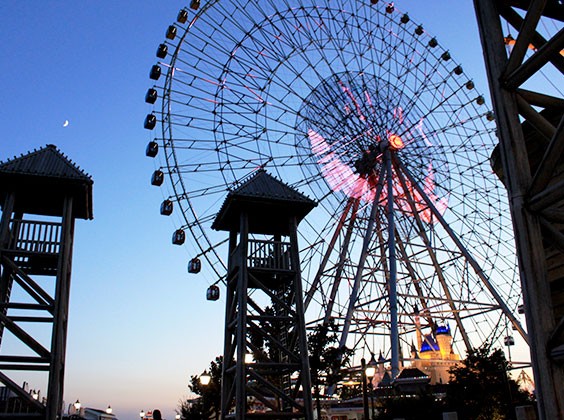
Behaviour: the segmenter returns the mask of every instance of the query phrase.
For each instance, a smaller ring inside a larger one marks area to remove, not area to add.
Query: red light
[[[389,141],[390,147],[392,150],[399,150],[403,149],[404,145],[403,141],[400,136],[393,134],[392,133],[389,137]]]

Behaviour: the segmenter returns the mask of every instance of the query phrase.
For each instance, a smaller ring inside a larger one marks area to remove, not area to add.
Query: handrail
[[[279,270],[292,270],[292,265],[290,255],[291,244],[289,242],[262,240],[248,240],[248,247],[247,266],[250,268],[257,268]]]
[[[60,250],[62,235],[62,223],[42,221],[34,221],[28,220],[12,219],[10,228],[12,234],[9,249],[33,253],[50,254],[58,254]]]

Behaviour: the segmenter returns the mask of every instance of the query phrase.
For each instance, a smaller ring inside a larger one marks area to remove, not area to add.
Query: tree
[[[320,396],[322,387],[334,385],[342,378],[342,366],[348,364],[352,351],[346,348],[343,349],[338,347],[337,327],[335,325],[333,319],[327,323],[318,324],[308,335],[308,344],[310,371],[312,384],[317,408],[317,418],[321,418]]]
[[[211,378],[208,385],[201,384],[199,375],[195,375],[191,376],[190,380],[189,389],[198,397],[181,402],[179,409],[182,420],[208,420],[212,418],[218,420],[221,408],[221,380],[222,374],[223,356],[218,356],[215,360],[211,362],[207,371]]]
[[[478,348],[469,351],[466,359],[459,365],[450,369],[451,379],[447,388],[447,404],[450,410],[458,412],[460,420],[497,420],[514,418],[514,406],[532,402],[531,395],[520,389],[518,383],[507,374],[510,365],[501,349],[491,349],[490,345],[487,343]]]
[[[400,418],[407,420],[417,420],[421,419],[432,420],[441,420],[444,409],[442,402],[437,400],[433,394],[429,393],[422,393],[415,396],[405,396],[397,395],[384,399],[380,402],[379,413],[375,418],[379,420],[391,420]]]

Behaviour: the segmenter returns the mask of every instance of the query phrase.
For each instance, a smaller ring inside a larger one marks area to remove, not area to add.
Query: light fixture
[[[175,417],[176,420],[180,420],[181,417],[180,414],[176,414]]]
[[[113,411],[110,405],[108,405],[108,407],[106,409],[106,413],[108,414],[112,414],[112,410]]]
[[[75,403],[74,404],[75,409],[78,411],[80,410],[81,406],[81,404],[79,400],[77,399]]]
[[[372,352],[371,357],[371,358],[367,365],[365,370],[365,374],[367,378],[372,378],[375,376],[377,363],[375,359],[374,355]]]
[[[141,410],[139,414],[139,415],[142,420],[145,416],[145,414],[144,410]]]
[[[211,379],[211,376],[206,372],[208,371],[204,371],[200,377],[200,383],[205,386],[206,386],[210,383]]]

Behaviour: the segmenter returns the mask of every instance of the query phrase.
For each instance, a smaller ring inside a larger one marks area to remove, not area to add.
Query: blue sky
[[[155,164],[143,154],[150,136],[142,126],[148,108],[144,101],[145,90],[152,85],[148,76],[150,68],[156,61],[155,50],[180,8],[186,5],[184,1],[34,0],[3,0],[0,4],[0,39],[2,46],[0,85],[2,136],[0,143],[0,161],[52,143],[94,178],[94,221],[77,221],[76,225],[66,369],[65,400],[67,405],[79,398],[86,406],[104,408],[110,403],[121,420],[137,419],[139,410],[161,409],[165,418],[172,419],[179,401],[188,394],[187,384],[190,375],[201,373],[222,350],[223,302],[210,303],[205,300],[206,282],[186,273],[187,250],[169,244],[174,227],[171,220],[159,215],[159,206],[164,193],[148,183]],[[395,2],[397,8],[408,12],[413,20],[420,22],[460,62],[482,92],[488,92],[472,2],[457,0],[405,0]]]

